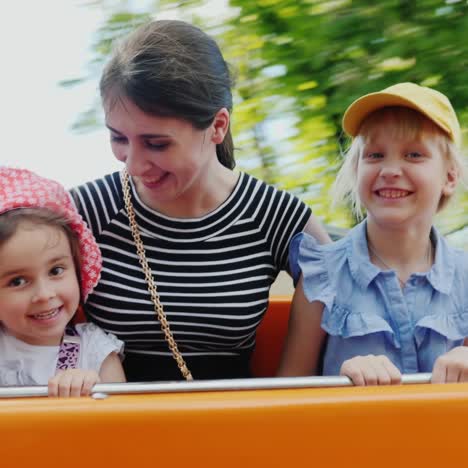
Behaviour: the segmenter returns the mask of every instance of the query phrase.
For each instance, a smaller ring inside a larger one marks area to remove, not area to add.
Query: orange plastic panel
[[[57,400],[47,398],[0,400],[1,466],[37,468],[111,467],[116,468],[164,466],[169,467],[298,467],[302,466],[351,467],[422,467],[465,466],[466,422],[468,418],[468,384],[450,385],[423,385],[371,388],[277,390],[167,394],[111,396],[104,400],[81,399]]]
[[[253,375],[257,377],[269,377],[274,376],[279,364],[280,357],[287,331],[291,298],[288,296],[275,296],[270,299],[268,309],[257,331],[256,346],[251,363]]]

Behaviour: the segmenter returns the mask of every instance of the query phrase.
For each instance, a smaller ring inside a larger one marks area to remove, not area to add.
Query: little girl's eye
[[[416,151],[412,152],[410,152],[406,154],[406,157],[409,159],[418,159],[422,157],[422,154]]]
[[[65,271],[63,267],[57,266],[55,267],[54,267],[50,270],[50,274],[53,276],[57,276],[61,274]]]
[[[27,283],[24,277],[16,277],[12,279],[11,279],[8,284],[9,287],[13,287],[13,288],[22,286]]]
[[[365,155],[367,156],[364,156],[368,159],[380,159],[384,157],[383,153],[376,152],[372,152]]]

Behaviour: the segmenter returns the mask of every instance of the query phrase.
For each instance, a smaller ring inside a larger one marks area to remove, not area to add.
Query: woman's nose
[[[140,176],[144,174],[149,168],[151,164],[146,158],[144,152],[139,149],[133,145],[128,145],[126,149],[125,154],[123,161],[126,165],[127,172],[132,176]]]

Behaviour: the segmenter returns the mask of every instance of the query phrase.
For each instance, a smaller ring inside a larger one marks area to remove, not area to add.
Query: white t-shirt
[[[49,379],[55,375],[58,356],[59,346],[40,346],[28,344],[10,335],[0,328],[0,385],[47,385]],[[113,352],[121,354],[123,350],[123,343],[113,335],[107,333],[92,323],[76,324],[76,329],[81,338],[80,350],[77,368],[99,371],[103,362],[107,356]]]

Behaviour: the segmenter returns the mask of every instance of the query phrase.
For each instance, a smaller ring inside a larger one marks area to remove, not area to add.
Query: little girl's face
[[[56,227],[23,222],[18,227],[16,233],[0,246],[0,321],[8,333],[29,344],[44,346],[52,346],[60,343],[66,326],[76,311],[80,297],[80,289],[69,241],[64,231]]]
[[[401,227],[408,228],[413,225],[427,228],[431,226],[442,195],[448,196],[453,193],[457,182],[456,172],[450,166],[442,153],[439,143],[434,135],[424,133],[416,140],[405,137],[396,137],[383,126],[373,133],[372,138],[366,142],[358,167],[358,191],[361,202],[366,208],[369,222],[376,222],[387,227]]]

